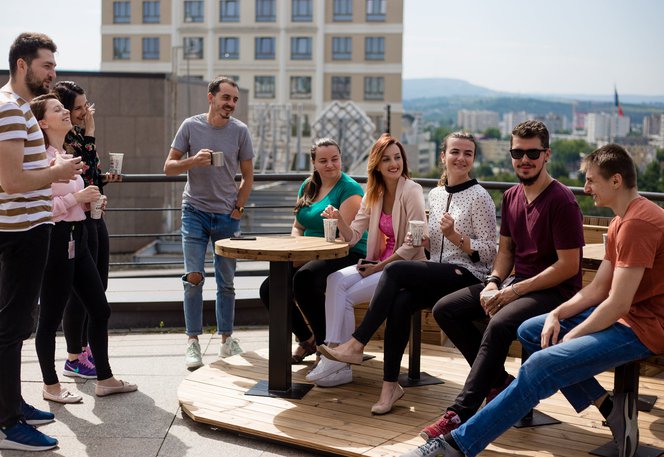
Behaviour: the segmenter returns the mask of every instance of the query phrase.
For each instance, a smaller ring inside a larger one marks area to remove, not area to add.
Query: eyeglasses
[[[522,159],[525,154],[530,160],[536,160],[540,158],[541,153],[546,151],[547,148],[540,149],[535,148],[531,149],[509,149],[512,158],[517,160]]]

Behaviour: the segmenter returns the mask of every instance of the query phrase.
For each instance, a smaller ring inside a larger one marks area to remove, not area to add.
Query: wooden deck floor
[[[377,400],[382,376],[382,341],[374,341],[366,349],[377,357],[354,369],[354,383],[334,388],[313,388],[301,401],[243,395],[258,380],[267,378],[267,349],[235,356],[203,367],[192,373],[178,388],[178,398],[185,413],[196,421],[214,425],[219,428],[335,455],[384,457],[397,456],[423,443],[418,434],[421,428],[437,418],[443,408],[454,399],[466,377],[469,367],[456,349],[423,345],[422,369],[445,380],[446,384],[406,389],[406,394],[396,405],[392,413],[382,416],[371,416],[370,407]],[[601,417],[595,408],[589,408],[578,416],[562,396],[558,393],[540,404],[537,409],[561,420],[563,424],[527,429],[511,429],[488,448],[481,456],[586,456],[588,451],[607,442],[611,437],[609,430],[601,425]],[[653,394],[660,397],[651,413],[639,413],[641,443],[664,447],[664,379],[642,377],[640,387],[642,394]],[[293,366],[293,382],[303,382],[309,365]],[[612,386],[612,373],[604,373],[598,378],[609,390]],[[508,372],[517,374],[519,360],[510,358],[507,364]]]

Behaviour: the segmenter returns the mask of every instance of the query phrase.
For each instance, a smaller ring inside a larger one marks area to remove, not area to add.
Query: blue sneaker
[[[22,400],[21,403],[21,411],[24,417],[26,423],[30,425],[41,425],[49,423],[54,421],[55,417],[53,413],[45,411],[40,410],[28,404]]]
[[[21,421],[10,427],[0,427],[0,449],[7,449],[29,451],[41,451],[51,449],[58,445],[58,440],[48,436],[39,431],[33,426],[28,424],[23,421]]]

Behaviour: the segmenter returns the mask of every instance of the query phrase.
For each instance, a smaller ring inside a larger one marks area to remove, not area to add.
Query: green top
[[[362,187],[354,180],[346,174],[342,172],[341,177],[327,195],[320,200],[300,209],[296,215],[296,221],[305,228],[304,232],[304,236],[324,237],[323,217],[320,215],[329,204],[338,209],[345,200],[354,195],[359,195],[361,198],[364,194]],[[354,246],[350,248],[350,252],[354,252],[366,257],[366,250],[367,234],[366,230],[360,241]],[[303,188],[307,181],[305,179],[298,192],[298,198],[302,196]],[[346,221],[350,224],[351,221]]]

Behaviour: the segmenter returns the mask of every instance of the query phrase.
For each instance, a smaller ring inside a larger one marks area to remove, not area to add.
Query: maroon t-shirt
[[[579,248],[579,270],[577,274],[558,285],[558,289],[565,299],[569,298],[581,288],[582,280],[581,264],[584,242],[582,213],[573,194],[568,188],[555,180],[533,201],[528,205],[522,184],[519,184],[507,190],[504,194],[502,203],[500,235],[511,238],[515,246],[515,275],[519,278],[529,278],[535,276],[558,260],[556,250],[562,250]]]

